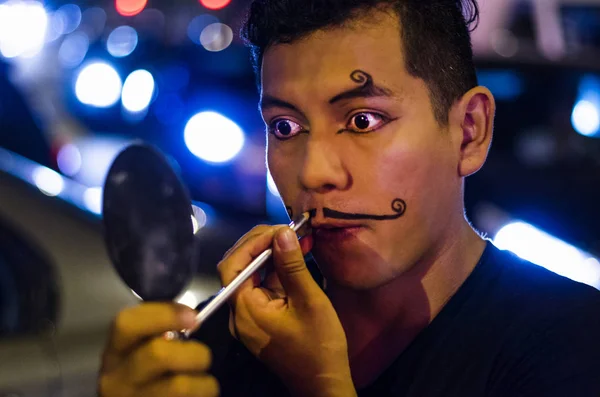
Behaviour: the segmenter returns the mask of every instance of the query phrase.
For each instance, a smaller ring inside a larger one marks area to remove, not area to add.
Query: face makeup
[[[199,328],[202,323],[222,306],[237,289],[257,271],[261,268],[264,263],[272,256],[273,249],[269,248],[256,257],[228,286],[222,288],[212,300],[200,311],[196,317],[196,325],[192,328],[183,332],[184,336],[188,337]],[[290,223],[289,227],[301,238],[310,232],[309,227],[310,214],[306,211],[301,217]]]

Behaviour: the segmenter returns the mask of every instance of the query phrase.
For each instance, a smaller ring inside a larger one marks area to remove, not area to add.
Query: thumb
[[[321,292],[320,288],[311,275],[306,265],[301,248],[296,235],[293,230],[288,227],[284,227],[276,232],[273,248],[273,259],[275,270],[286,293],[292,300],[297,299],[301,301],[307,301],[315,296],[316,291]]]

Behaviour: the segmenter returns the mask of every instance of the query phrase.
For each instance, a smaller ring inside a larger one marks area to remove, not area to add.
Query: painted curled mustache
[[[330,218],[346,220],[375,220],[380,221],[397,219],[404,215],[407,206],[404,200],[397,198],[392,201],[391,210],[395,213],[391,214],[382,215],[355,213],[348,213],[335,210],[328,208],[323,208],[323,213],[325,218]],[[316,216],[317,209],[308,210],[311,217]]]

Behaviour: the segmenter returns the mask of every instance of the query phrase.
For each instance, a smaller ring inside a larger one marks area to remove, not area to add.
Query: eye
[[[347,131],[358,133],[366,133],[374,131],[380,128],[389,122],[388,118],[382,115],[376,113],[368,112],[362,112],[356,114],[351,117],[347,126]]]
[[[274,135],[277,139],[284,140],[288,139],[298,134],[305,130],[299,124],[287,119],[277,119],[269,124],[268,128],[268,132]]]

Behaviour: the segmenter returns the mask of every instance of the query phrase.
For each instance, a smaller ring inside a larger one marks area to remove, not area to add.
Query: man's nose
[[[351,178],[340,156],[339,147],[335,147],[334,142],[328,142],[323,139],[315,139],[311,136],[305,148],[305,153],[300,175],[300,182],[305,189],[311,191],[319,193],[325,193],[332,190],[345,190],[349,188],[351,183]]]

